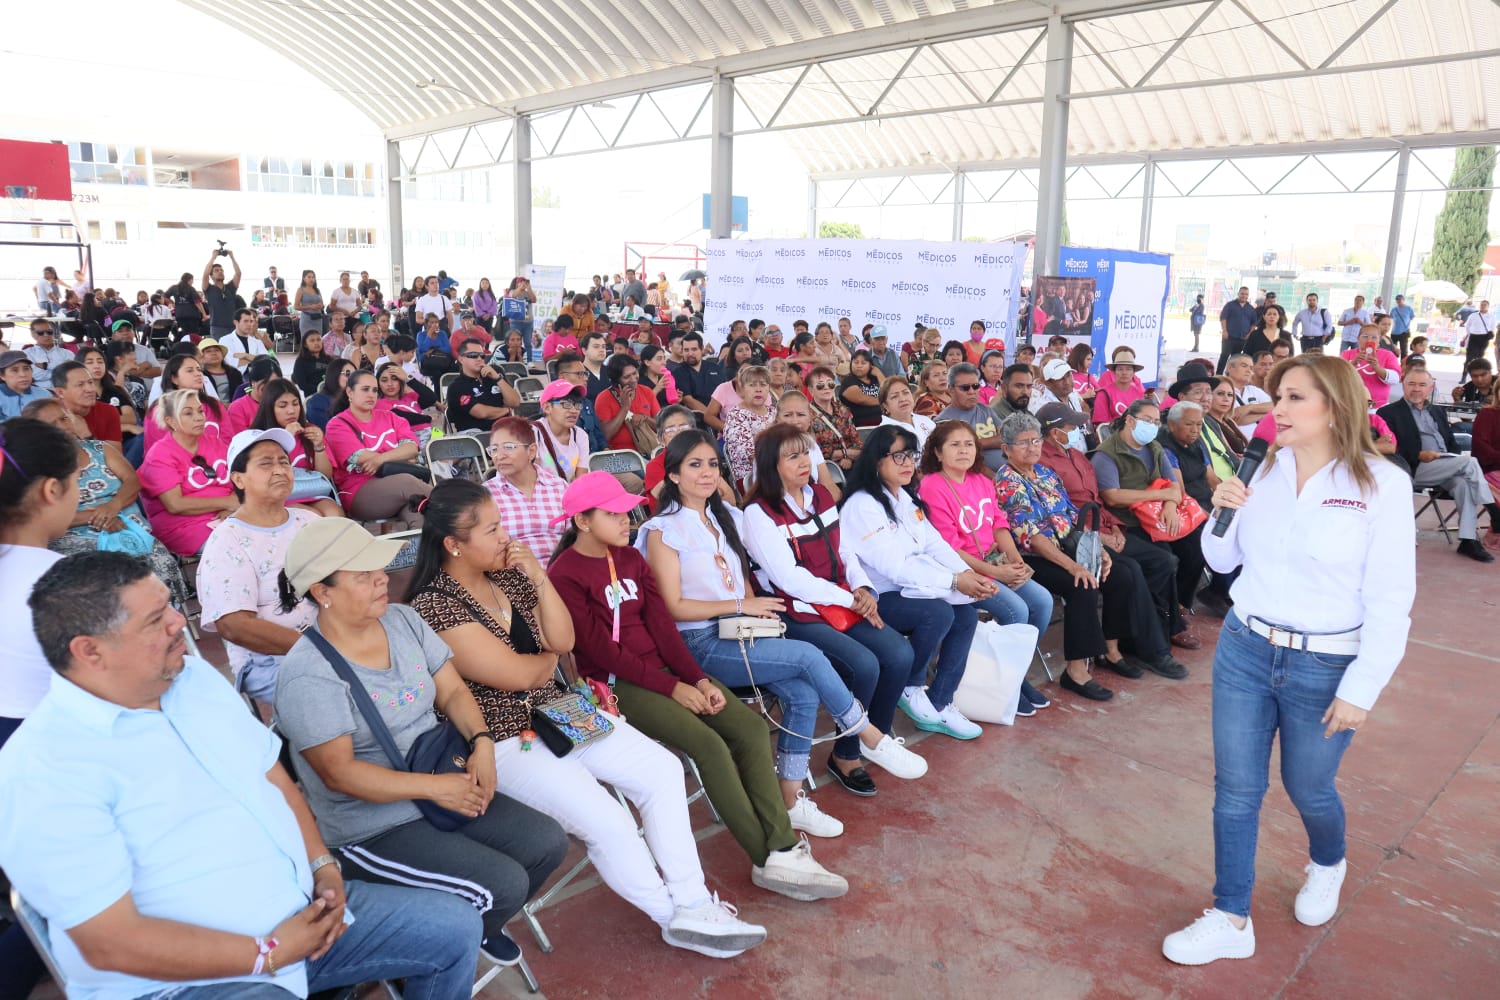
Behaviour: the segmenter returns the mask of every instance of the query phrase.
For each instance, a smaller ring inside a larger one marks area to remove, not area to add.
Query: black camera
[[[216,256],[220,257],[227,256],[229,252],[225,249],[226,245],[226,241],[221,240],[217,240],[218,245],[218,249],[216,252]]]

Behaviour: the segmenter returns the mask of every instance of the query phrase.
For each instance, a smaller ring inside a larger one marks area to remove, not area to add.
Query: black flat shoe
[[[1098,662],[1119,675],[1129,679],[1140,679],[1145,671],[1129,658],[1123,658],[1117,661],[1112,661],[1105,657],[1101,657]]]
[[[843,787],[850,792],[862,797],[870,797],[876,795],[878,790],[872,778],[863,766],[857,766],[846,774],[839,769],[830,757],[827,766],[828,773]]]
[[[1178,680],[1186,678],[1189,674],[1186,666],[1176,659],[1169,653],[1163,655],[1160,659],[1152,661],[1142,661],[1151,672],[1168,679]]]
[[[1113,692],[1091,678],[1085,684],[1080,684],[1069,675],[1065,673],[1059,677],[1059,684],[1063,689],[1089,700],[1098,701],[1107,701],[1113,698]]]
[[[1456,553],[1482,563],[1490,563],[1495,561],[1495,556],[1476,540],[1472,539],[1461,539],[1458,545]]]

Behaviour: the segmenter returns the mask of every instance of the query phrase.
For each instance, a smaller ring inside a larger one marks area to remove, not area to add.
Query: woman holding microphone
[[[1248,958],[1255,952],[1254,929],[1249,917],[1260,807],[1267,787],[1272,739],[1280,732],[1282,781],[1308,833],[1310,862],[1293,910],[1299,923],[1319,927],[1336,913],[1345,872],[1345,812],[1334,783],[1341,758],[1404,654],[1415,590],[1414,536],[1409,479],[1375,452],[1368,429],[1364,387],[1351,365],[1336,357],[1305,354],[1277,365],[1265,386],[1274,400],[1275,445],[1248,487],[1235,477],[1215,488],[1212,524],[1230,510],[1237,513],[1222,538],[1205,531],[1202,544],[1208,564],[1219,573],[1242,569],[1231,590],[1235,606],[1224,622],[1215,654],[1213,683],[1215,908],[1163,941],[1163,955],[1178,964],[1201,965],[1223,958]]]

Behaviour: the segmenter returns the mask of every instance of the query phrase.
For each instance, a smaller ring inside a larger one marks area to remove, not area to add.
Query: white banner
[[[1137,361],[1146,367],[1138,374],[1144,382],[1153,383],[1161,377],[1156,367],[1161,347],[1162,328],[1161,323],[1167,290],[1168,270],[1167,264],[1119,260],[1114,263],[1114,277],[1108,303],[1108,327],[1103,351],[1097,353],[1108,359],[1118,347],[1129,347],[1135,354]]]
[[[910,341],[918,325],[938,328],[946,340],[968,341],[971,322],[982,319],[987,327],[986,337],[1004,340],[1008,354],[1012,354],[1021,276],[1027,250],[1026,244],[831,239],[801,240],[720,240],[709,240],[706,265],[705,332],[711,342],[722,345],[734,320],[759,318],[782,327],[785,344],[790,342],[792,322],[805,318],[812,327],[848,316],[856,334],[868,323],[886,327],[892,348]]]
[[[521,271],[527,279],[536,297],[533,315],[537,324],[536,330],[540,331],[543,320],[557,317],[562,311],[562,296],[565,285],[566,266],[532,265],[525,265]]]

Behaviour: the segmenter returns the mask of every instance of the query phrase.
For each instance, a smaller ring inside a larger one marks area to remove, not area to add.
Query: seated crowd
[[[0,495],[0,597],[14,613],[1,630],[14,661],[0,723],[0,867],[52,926],[56,959],[77,987],[123,997],[162,992],[204,1000],[226,979],[304,994],[370,978],[405,979],[407,996],[466,997],[479,959],[504,967],[522,959],[504,926],[542,887],[576,837],[608,887],[655,922],[666,945],[729,959],[768,937],[709,888],[689,819],[682,760],[690,760],[716,813],[749,859],[752,884],[800,901],[842,897],[850,884],[815,859],[807,837],[838,838],[846,827],[803,790],[816,766],[853,795],[877,795],[876,773],[920,780],[929,765],[893,731],[898,710],[918,729],[967,741],[984,732],[955,706],[981,619],[1047,630],[1062,599],[1063,691],[1093,702],[1114,697],[1096,675],[1187,677],[1172,648],[1200,649],[1189,621],[1227,612],[1232,575],[1206,574],[1200,541],[1213,487],[1231,475],[1272,401],[1262,388],[1276,352],[1185,364],[1164,394],[1141,385],[1133,353],[1117,349],[1102,379],[1090,375],[1091,350],[1054,343],[1011,364],[979,323],[965,344],[925,329],[899,353],[882,327],[799,329],[789,348],[762,322],[737,323],[718,358],[690,322],[610,343],[600,295],[574,297],[541,348],[554,377],[526,400],[503,363],[523,356],[424,294],[410,308],[425,321],[417,338],[389,332],[389,313],[363,323],[338,357],[343,324],[304,331],[291,375],[257,341],[249,308],[234,342],[183,340],[148,394],[121,385],[142,363],[123,350],[57,361],[40,390],[28,355],[1,354]],[[1369,329],[1349,355],[1372,393],[1371,434],[1386,455],[1458,501],[1464,554],[1493,559],[1474,539],[1479,506],[1500,526],[1500,393],[1473,420],[1474,457],[1462,456],[1423,364],[1400,369]],[[483,439],[489,476],[435,475],[418,446],[439,427]],[[187,645],[183,560],[195,556],[202,627],[222,638],[239,699]],[[22,979],[38,970],[14,927],[0,935],[0,964]],[[388,529],[411,532],[416,565],[398,585],[387,570],[404,546]],[[1029,717],[1051,701],[1023,681],[1014,714]],[[623,297],[661,316],[668,298],[656,288]],[[593,470],[601,452],[634,453],[635,465]],[[432,748],[455,767],[414,766]]]

